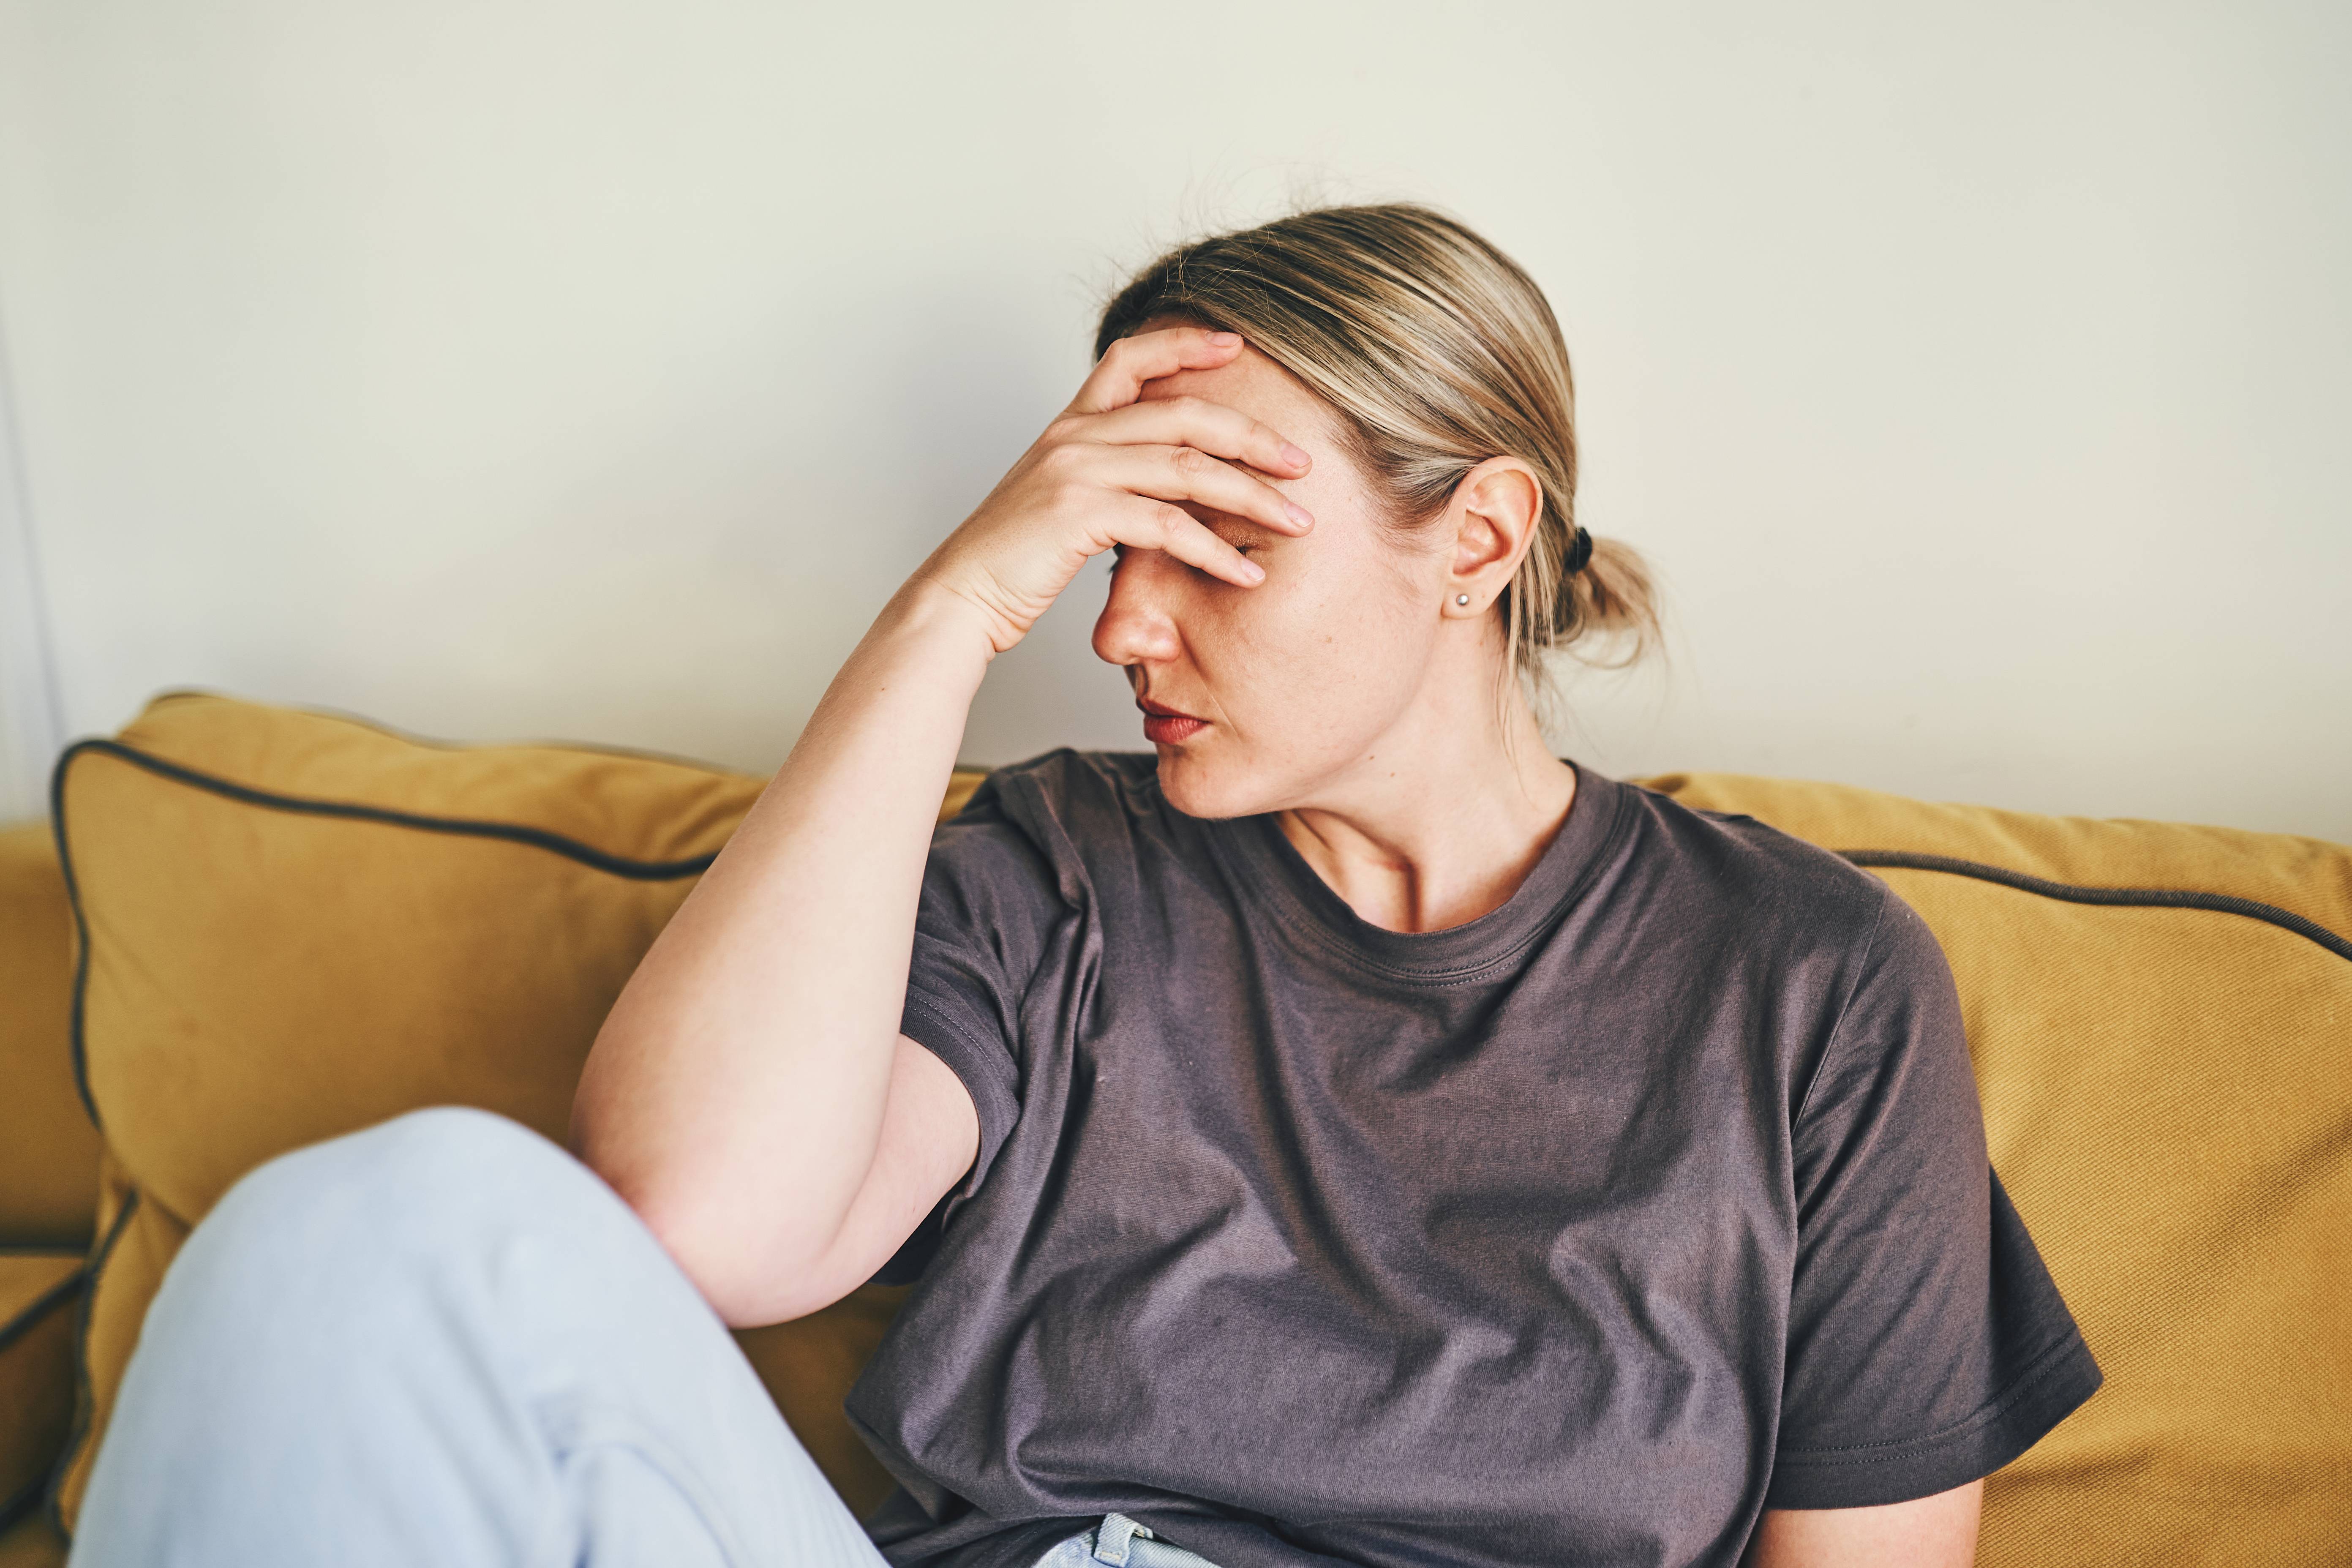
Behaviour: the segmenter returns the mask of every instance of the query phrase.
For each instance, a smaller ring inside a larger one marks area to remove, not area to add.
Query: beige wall
[[[772,765],[879,600],[1022,447],[1082,374],[1089,307],[1118,269],[1196,222],[1249,218],[1297,189],[1437,200],[1485,227],[1550,289],[1579,363],[1591,522],[1654,553],[1675,616],[1670,671],[1579,683],[1570,750],[1612,772],[1692,766],[1809,775],[2042,809],[2208,820],[2352,838],[2352,11],[2339,5],[1787,5],[800,6],[747,0],[636,3],[0,0],[0,320],[54,676],[70,732],[110,729],[156,689],[190,683],[358,710],[440,736],[566,735]],[[1002,762],[1057,743],[1140,745],[1119,681],[1086,652],[1087,606],[1067,605],[991,677],[966,739],[968,758]],[[0,696],[39,689],[19,636]]]

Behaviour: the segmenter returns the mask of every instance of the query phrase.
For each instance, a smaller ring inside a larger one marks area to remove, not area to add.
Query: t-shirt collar
[[[1210,841],[1247,894],[1265,902],[1286,928],[1331,957],[1391,981],[1422,985],[1470,984],[1511,970],[1525,950],[1565,914],[1597,872],[1618,832],[1628,787],[1570,761],[1578,783],[1570,811],[1545,853],[1507,902],[1469,922],[1432,932],[1398,932],[1364,921],[1320,878],[1286,837],[1273,814],[1205,825]]]

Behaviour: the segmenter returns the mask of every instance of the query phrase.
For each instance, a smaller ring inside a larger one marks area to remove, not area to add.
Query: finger
[[[1108,443],[1192,447],[1218,458],[1244,462],[1264,473],[1294,478],[1305,474],[1312,465],[1308,455],[1274,428],[1231,407],[1197,397],[1183,396],[1133,404],[1094,417],[1079,427],[1086,439]]]
[[[1095,414],[1134,404],[1144,383],[1185,370],[1213,368],[1232,361],[1243,344],[1239,334],[1191,326],[1166,328],[1117,341],[1106,352],[1066,411],[1073,414]]]
[[[1268,484],[1192,447],[1116,447],[1104,449],[1095,476],[1099,481],[1147,499],[1168,502],[1191,502],[1294,536],[1307,532],[1314,525],[1311,514]]]
[[[1238,586],[1254,587],[1265,579],[1265,570],[1179,507],[1136,497],[1137,510],[1123,515],[1115,531],[1119,542],[1136,548],[1158,549],[1211,575]]]

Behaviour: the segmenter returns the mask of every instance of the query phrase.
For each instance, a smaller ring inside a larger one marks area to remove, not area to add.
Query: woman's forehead
[[[1197,397],[1229,407],[1273,426],[1286,437],[1303,443],[1330,431],[1330,411],[1314,393],[1272,359],[1245,342],[1242,353],[1227,364],[1205,370],[1189,370],[1143,384],[1138,401],[1149,402],[1181,396]]]

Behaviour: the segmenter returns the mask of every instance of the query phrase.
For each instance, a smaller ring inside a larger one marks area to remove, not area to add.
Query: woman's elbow
[[[713,1191],[709,1183],[655,1176],[628,1184],[610,1183],[694,1288],[730,1328],[754,1327],[804,1314],[826,1303],[816,1298],[833,1238],[830,1231],[804,1223],[805,1216],[776,1214],[771,1206],[753,1204],[739,1190]]]
[[[776,1321],[814,1309],[797,1305],[834,1243],[844,1203],[826,1204],[824,1193],[802,1194],[798,1202],[782,1202],[761,1177],[773,1181],[773,1169],[741,1171],[710,1145],[664,1146],[665,1142],[634,1138],[584,1099],[575,1109],[571,1132],[572,1152],[626,1204],[690,1283],[730,1326],[745,1327]]]

